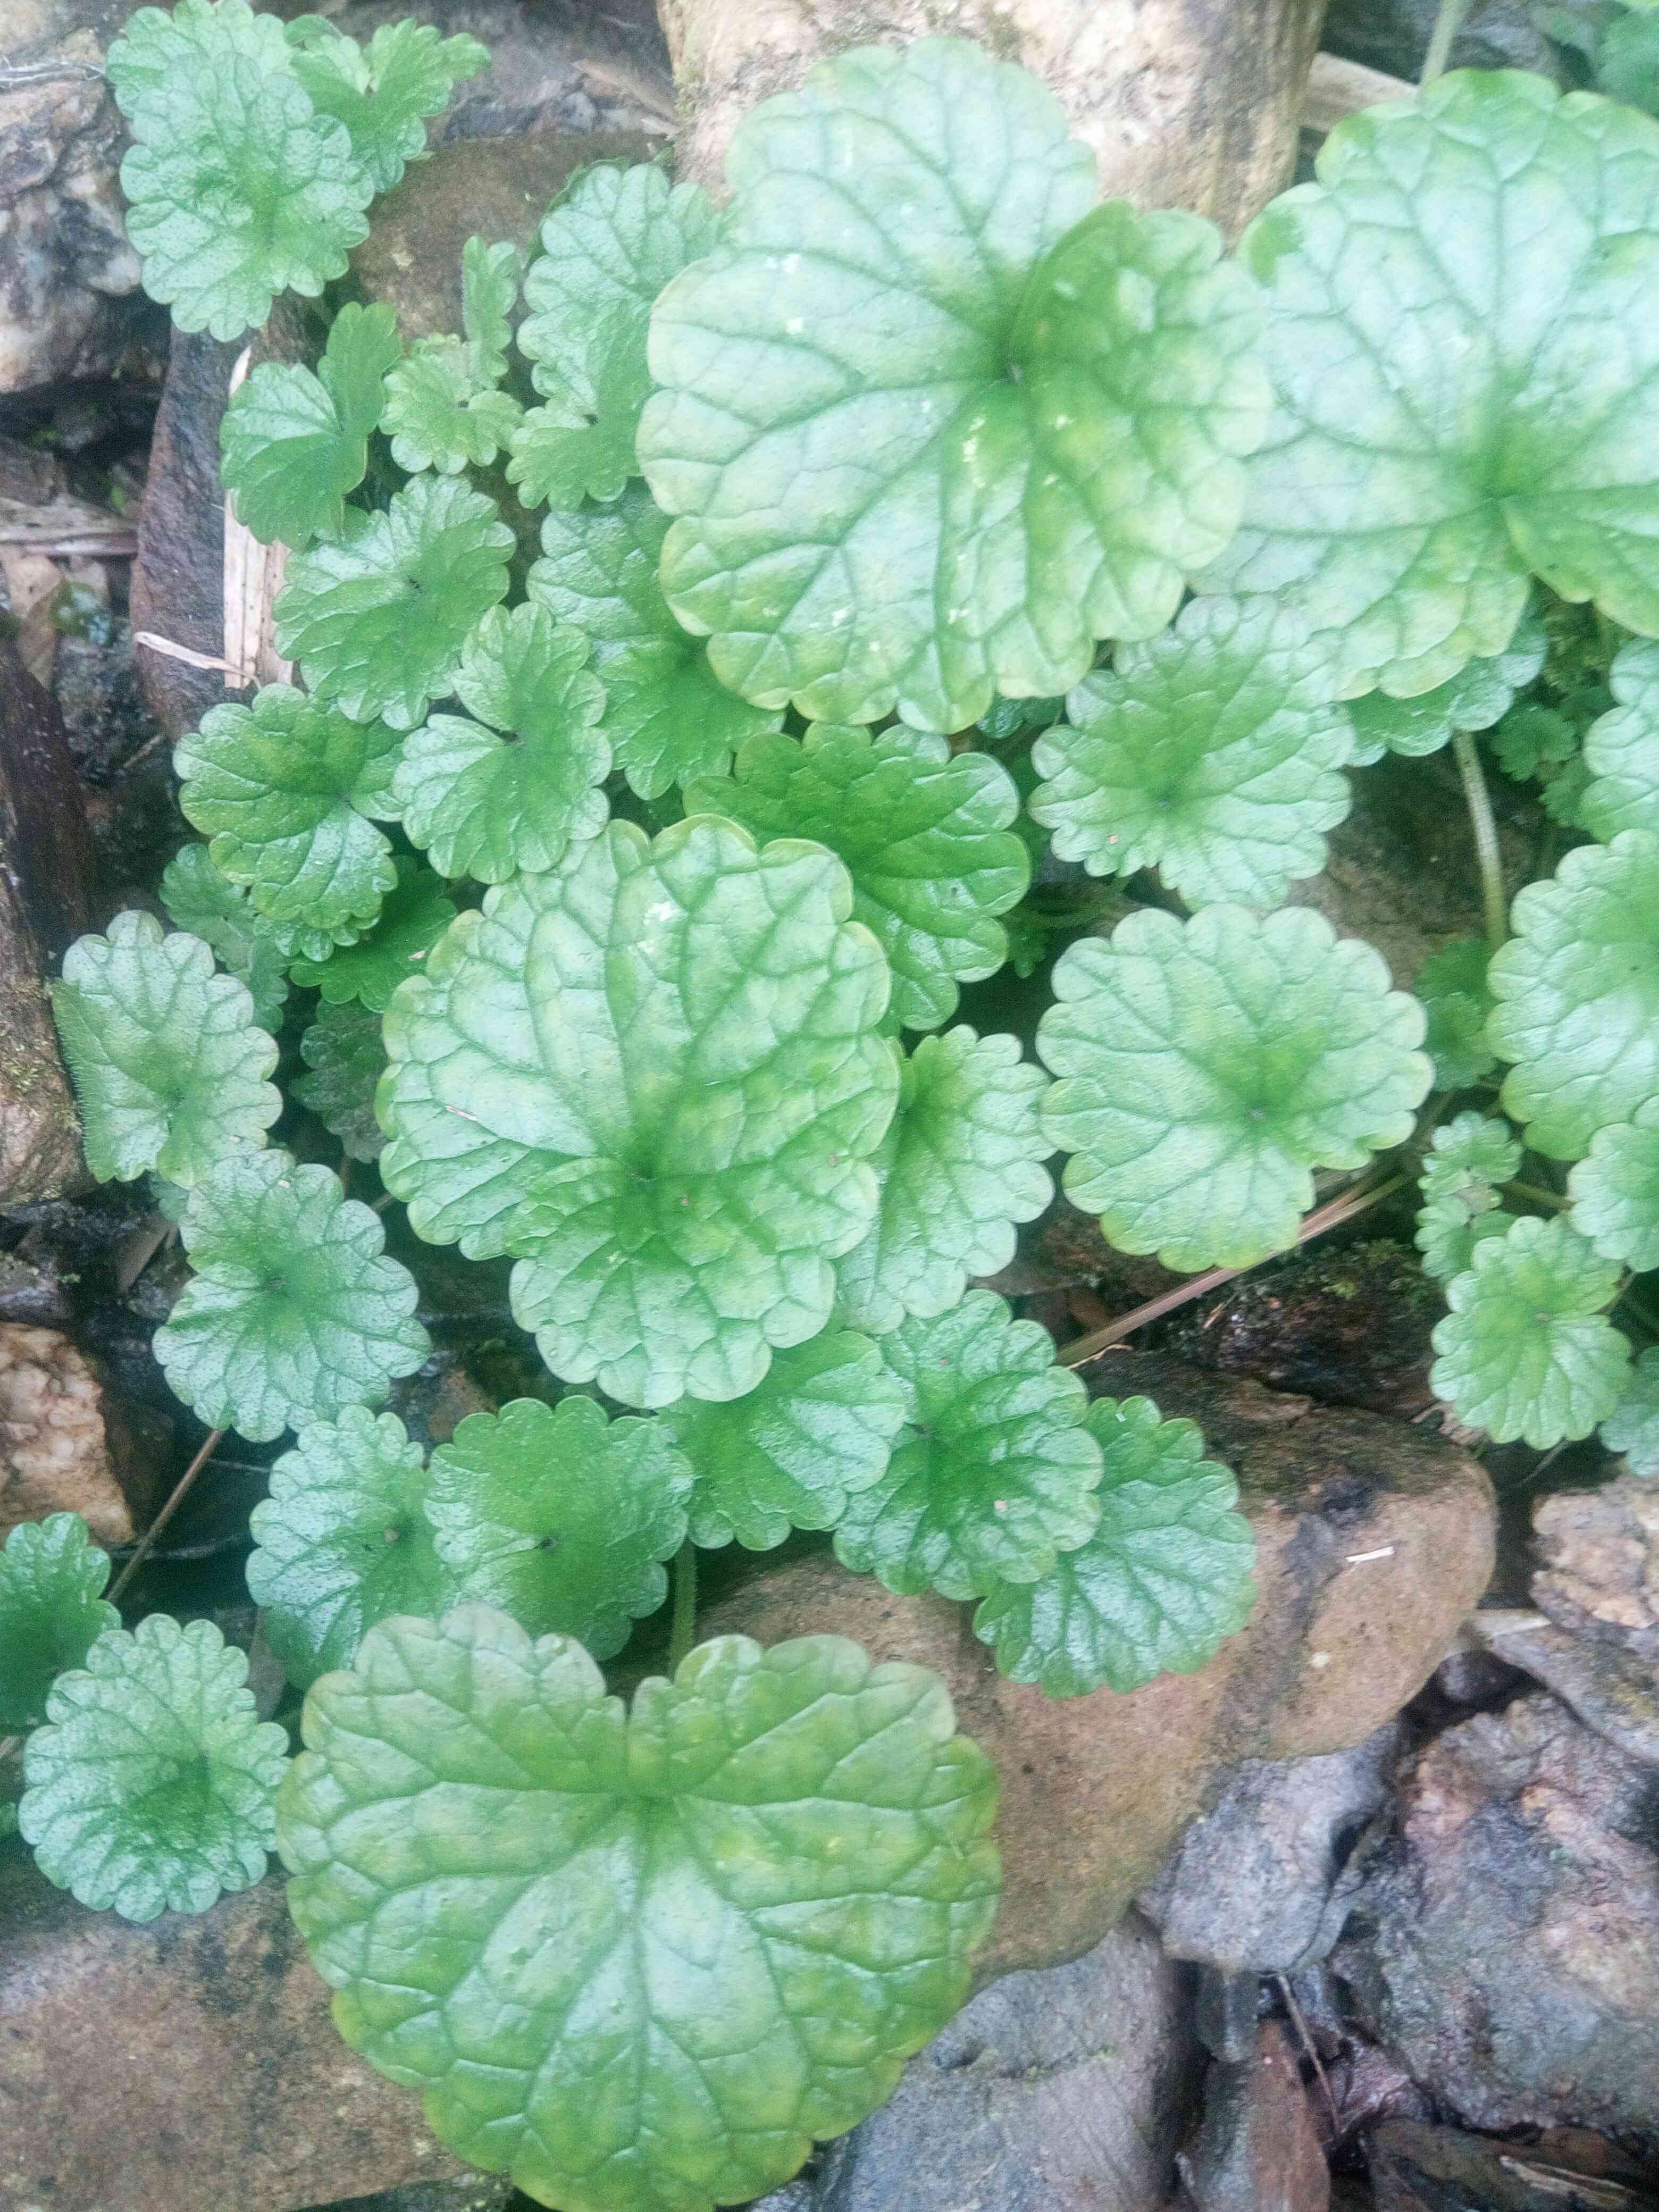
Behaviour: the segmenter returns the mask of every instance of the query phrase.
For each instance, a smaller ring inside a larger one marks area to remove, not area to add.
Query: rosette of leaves
[[[1507,647],[1497,655],[1474,658],[1459,674],[1428,691],[1400,699],[1376,690],[1352,701],[1348,710],[1355,732],[1355,762],[1363,765],[1375,761],[1387,750],[1406,757],[1421,757],[1443,748],[1456,730],[1488,731],[1508,714],[1518,694],[1538,677],[1545,664],[1547,638],[1541,621],[1528,613],[1522,618]]]
[[[302,1689],[334,1668],[350,1666],[367,1629],[392,1614],[436,1617],[454,1603],[457,1586],[438,1556],[426,1513],[427,1475],[423,1455],[396,1416],[352,1405],[332,1423],[313,1423],[271,1467],[269,1497],[254,1508],[249,1522],[255,1546],[246,1564],[248,1593],[264,1611],[265,1636],[292,1683]]]
[[[1412,101],[1370,109],[1340,124],[1317,155],[1317,179],[1279,197],[1246,231],[1238,252],[1267,295],[1263,354],[1278,402],[1272,426],[1249,465],[1243,527],[1205,581],[1212,588],[1261,592],[1301,610],[1314,629],[1337,632],[1347,690],[1420,694],[1510,644],[1534,577],[1642,632],[1659,630],[1659,544],[1643,521],[1659,477],[1659,142],[1645,118],[1520,72],[1458,71],[1428,86]]]
[[[174,764],[181,781],[180,806],[193,826],[209,836],[211,864],[230,881],[247,887],[256,911],[292,931],[289,950],[325,959],[337,941],[349,942],[374,921],[397,879],[388,839],[365,817],[368,811],[384,811],[398,737],[382,724],[357,722],[282,683],[257,690],[250,707],[230,703],[212,708],[174,750]]]
[[[1522,1149],[1506,1123],[1469,1111],[1434,1130],[1420,1176],[1421,1208],[1414,1237],[1426,1271],[1443,1282],[1467,1270],[1476,1244],[1487,1237],[1506,1235],[1513,1217],[1499,1210],[1499,1191],[1516,1176]]]
[[[1615,707],[1593,722],[1583,739],[1583,758],[1590,781],[1577,799],[1577,819],[1591,835],[1605,842],[1627,828],[1659,831],[1659,645],[1644,641],[1624,646],[1613,660],[1609,680]]]
[[[393,1381],[418,1369],[431,1346],[416,1318],[416,1287],[406,1267],[385,1255],[383,1224],[368,1206],[345,1199],[337,1176],[323,1166],[297,1165],[286,1152],[269,1151],[231,1155],[220,1162],[192,1192],[180,1229],[195,1273],[153,1343],[173,1391],[211,1428],[236,1430],[251,1441],[270,1441],[287,1427],[335,1419],[348,1407],[383,1400]]]
[[[349,252],[368,235],[367,210],[376,184],[342,124],[319,112],[296,76],[281,21],[237,0],[181,0],[170,15],[151,6],[137,10],[109,47],[105,70],[135,142],[121,164],[128,237],[142,258],[145,291],[169,307],[178,327],[227,340],[267,320],[276,295],[288,289],[313,298],[346,270]]]
[[[392,460],[410,472],[431,468],[453,476],[469,465],[488,465],[507,447],[521,419],[519,401],[500,386],[507,368],[511,312],[517,297],[520,270],[517,249],[509,240],[493,244],[472,236],[462,249],[464,338],[445,335],[418,340],[386,376],[381,428],[390,436]]]
[[[1641,1353],[1631,1372],[1626,1391],[1613,1413],[1603,1420],[1599,1433],[1601,1443],[1611,1451],[1623,1455],[1631,1472],[1644,1477],[1659,1476],[1659,1349],[1650,1348]]]
[[[1638,1106],[1629,1121],[1601,1127],[1592,1138],[1587,1157],[1574,1165],[1567,1182],[1572,1201],[1572,1220],[1603,1257],[1622,1262],[1638,1274],[1659,1267],[1659,1094]]]
[[[208,943],[221,965],[249,988],[257,1022],[274,1034],[280,1029],[289,991],[286,967],[293,940],[288,927],[273,922],[253,907],[247,886],[234,884],[214,866],[206,845],[193,842],[183,846],[164,870],[160,888],[161,899],[175,927]]]
[[[353,1161],[377,1160],[386,1141],[374,1115],[375,1091],[387,1065],[379,1017],[356,1002],[334,1006],[324,1005],[317,1020],[302,1033],[299,1047],[307,1073],[293,1079],[293,1097],[321,1121]]]
[[[930,1587],[957,1600],[989,1594],[1003,1583],[1033,1583],[1052,1570],[1059,1554],[1084,1542],[1097,1522],[1101,1449],[1084,1425],[1088,1400],[1079,1376],[1053,1363],[1053,1341],[1040,1325],[1012,1318],[1005,1301],[988,1291],[972,1291],[951,1311],[932,1319],[908,1319],[878,1340],[884,1362],[904,1394],[906,1421],[882,1478],[849,1497],[834,1540],[837,1557],[854,1571],[872,1573],[898,1595],[915,1595]]]
[[[605,686],[605,705],[600,726],[632,791],[647,802],[699,775],[722,774],[744,740],[780,726],[782,713],[758,709],[717,681],[702,643],[680,626],[662,593],[658,566],[668,521],[641,485],[631,484],[608,507],[549,514],[542,528],[543,556],[532,565],[526,583],[529,598],[591,639],[592,667]]]
[[[100,1634],[120,1626],[119,1613],[101,1596],[108,1578],[109,1558],[91,1543],[86,1522],[76,1513],[59,1512],[14,1526],[0,1554],[0,1730],[20,1734],[42,1721],[52,1682],[65,1669],[80,1667]]]
[[[739,750],[732,778],[694,780],[685,789],[686,810],[720,814],[737,821],[758,840],[803,836],[826,846],[845,862],[854,887],[854,914],[880,942],[893,973],[892,1013],[902,1026],[936,1029],[956,1011],[959,984],[993,974],[1007,958],[1007,933],[995,917],[1018,902],[1030,883],[1030,862],[1024,846],[1011,828],[1019,813],[1019,794],[1006,770],[982,753],[951,754],[946,739],[897,727],[874,738],[864,728],[820,724],[799,739],[780,733],[752,737]]]
[[[387,1011],[385,1036],[391,1064],[378,1103],[389,1137],[380,1170],[424,1238],[460,1243],[471,1257],[512,1251],[514,1310],[556,1372],[636,1407],[740,1395],[762,1380],[771,1351],[814,1335],[830,1318],[836,1258],[860,1240],[875,1215],[878,1189],[868,1162],[892,1115],[899,1079],[892,1049],[878,1032],[889,988],[880,947],[851,916],[852,887],[840,862],[821,848],[781,841],[758,851],[736,825],[703,816],[647,839],[634,825],[614,822],[550,872],[519,877],[488,893],[481,915],[463,916]]]
[[[541,252],[531,264],[524,283],[527,313],[517,337],[543,404],[531,410],[514,435],[507,475],[528,507],[550,500],[555,507],[576,508],[585,497],[613,500],[639,469],[635,449],[640,416],[651,386],[646,343],[652,304],[672,278],[717,243],[720,222],[705,193],[693,184],[672,185],[661,166],[600,164],[579,172],[540,226]]]
[[[1616,1407],[1629,1382],[1631,1346],[1603,1312],[1620,1288],[1618,1265],[1603,1259],[1569,1221],[1525,1217],[1515,1219],[1504,1237],[1482,1240],[1472,1251],[1468,1270],[1452,1279],[1446,1291],[1450,1310],[1432,1332],[1437,1357],[1430,1385],[1467,1425],[1484,1430],[1496,1443],[1522,1440],[1539,1449],[1587,1436]]]
[[[221,477],[243,525],[261,542],[302,548],[319,534],[337,534],[343,528],[345,496],[362,483],[367,470],[368,439],[380,420],[386,375],[402,352],[392,307],[347,303],[334,319],[315,373],[303,365],[261,362],[231,394],[220,423]]]
[[[1427,1017],[1425,1045],[1434,1064],[1437,1088],[1450,1093],[1480,1082],[1498,1063],[1486,1039],[1486,1024],[1494,1003],[1486,978],[1492,947],[1485,939],[1464,938],[1452,940],[1423,963],[1414,981],[1414,992]]]
[[[86,1905],[143,1923],[165,1911],[204,1912],[224,1893],[241,1890],[264,1876],[275,1832],[274,1794],[289,1763],[287,1731],[257,1719],[246,1658],[206,1619],[183,1626],[165,1614],[152,1614],[132,1633],[109,1628],[89,1647],[84,1666],[59,1675],[46,1702],[47,1722],[29,1736],[24,1753],[25,1790],[18,1810],[20,1829],[46,1878]]]
[[[466,640],[453,688],[474,720],[435,714],[406,739],[392,788],[405,831],[445,874],[498,884],[521,870],[543,871],[556,866],[570,846],[597,834],[609,815],[602,785],[612,765],[611,747],[600,726],[605,692],[588,667],[589,642],[580,630],[555,620],[544,606],[523,604],[511,610],[492,609]]]
[[[334,1006],[356,1000],[372,1012],[383,1012],[398,985],[418,969],[457,912],[441,878],[404,855],[393,860],[396,881],[386,896],[372,927],[352,945],[332,947],[325,959],[296,959],[289,970],[295,983],[319,989],[325,1003]]]
[[[219,1159],[236,1148],[261,1146],[283,1103],[269,1078],[277,1064],[276,1042],[258,1022],[251,994],[235,977],[216,974],[210,946],[185,932],[167,933],[149,914],[129,910],[113,918],[107,935],[85,934],[70,946],[51,994],[53,1014],[80,1107],[87,1165],[98,1181],[131,1180],[153,1170],[180,1186],[193,1185]]]
[[[403,1619],[370,1632],[351,1673],[331,1675],[310,1692],[303,1754],[281,1796],[279,1844],[294,1876],[289,1899],[349,2044],[396,2082],[423,2092],[426,2122],[457,2154],[503,2171],[540,2201],[635,2212],[666,2203],[693,2212],[763,2194],[797,2170],[814,2140],[845,2132],[890,2094],[905,2059],[940,2029],[969,1991],[970,1955],[989,1929],[998,1889],[993,1769],[975,1744],[957,1734],[943,1685],[918,1667],[879,1665],[840,1638],[805,1638],[764,1651],[744,1638],[722,1638],[693,1651],[672,1680],[647,1680],[627,1712],[580,1647],[560,1636],[533,1642],[503,1614],[464,1607],[436,1626]],[[441,1902],[449,1934],[435,1950],[422,1936]],[[408,1971],[412,1939],[425,1960],[418,1984]],[[482,1974],[495,1995],[481,2010],[475,1994]]]
[[[1081,862],[1091,874],[1126,876],[1153,867],[1190,907],[1230,901],[1266,908],[1281,904],[1291,882],[1320,872],[1328,857],[1324,832],[1346,816],[1352,798],[1343,769],[1353,748],[1348,712],[1335,701],[1328,647],[1310,639],[1300,617],[1261,599],[1194,601],[1172,629],[1147,642],[1120,647],[1112,668],[1088,675],[1066,700],[1067,720],[1038,736],[1031,755],[1042,781],[1029,803],[1033,818],[1053,831],[1056,856]]]
[[[659,1414],[660,1425],[688,1460],[696,1477],[689,1525],[695,1543],[716,1548],[735,1540],[748,1550],[764,1551],[782,1543],[793,1528],[828,1529],[841,1521],[849,1497],[878,1480],[887,1467],[894,1438],[906,1418],[906,1395],[869,1338],[854,1331],[833,1330],[775,1354],[763,1381],[743,1397],[717,1404],[684,1399]]]
[[[1652,954],[1659,935],[1659,832],[1627,830],[1606,846],[1583,845],[1566,854],[1552,878],[1526,885],[1513,902],[1514,935],[1491,959],[1488,981],[1497,1003],[1488,1022],[1488,1038],[1498,1054],[1513,1063],[1501,1096],[1506,1113],[1527,1124],[1528,1145],[1553,1158],[1582,1158],[1598,1127],[1625,1121],[1659,1090],[1659,966]]]
[[[737,127],[726,167],[732,193],[725,242],[669,285],[653,312],[649,366],[660,386],[641,416],[638,456],[658,502],[678,519],[664,549],[663,586],[678,617],[709,641],[714,672],[749,700],[823,720],[872,722],[892,709],[921,728],[956,730],[987,712],[995,691],[1052,696],[1083,678],[1100,636],[1149,637],[1173,617],[1187,576],[1215,557],[1234,530],[1243,495],[1240,459],[1260,435],[1267,393],[1250,349],[1258,311],[1212,225],[1183,212],[1139,216],[1121,201],[1095,208],[1093,163],[1046,87],[963,40],[924,40],[902,52],[864,47],[820,65],[800,91],[763,102]]]
[[[420,476],[394,495],[385,512],[347,511],[343,532],[295,556],[275,604],[277,644],[283,655],[300,661],[311,694],[361,723],[378,717],[398,731],[410,730],[422,720],[431,699],[450,689],[468,632],[506,594],[514,538],[491,500],[456,477]]]
[[[1063,951],[1053,971],[1056,1000],[1039,1024],[1038,1052],[1059,1080],[1042,1106],[1048,1138],[1070,1154],[1063,1184],[1076,1205],[1098,1214],[1107,1239],[1127,1253],[1155,1252],[1170,1268],[1245,1267],[1294,1243],[1300,1215],[1312,1204],[1315,1166],[1354,1169],[1408,1137],[1434,1072],[1420,1045],[1425,1021],[1416,1001],[1391,989],[1381,955],[1357,939],[1339,939],[1321,916],[1300,908],[1263,915],[1216,905],[1186,921],[1150,908],[1131,915],[1107,939],[1086,939]]]
[[[498,1413],[470,1414],[433,1457],[425,1504],[438,1549],[463,1601],[496,1606],[535,1636],[552,1632],[574,1638],[597,1660],[620,1652],[637,1620],[659,1610],[667,1595],[666,1562],[685,1541],[693,1472],[660,1422],[630,1416],[612,1420],[592,1399],[572,1395],[553,1408],[538,1400],[514,1400]]]
[[[286,26],[291,67],[319,112],[344,125],[357,157],[369,173],[376,194],[388,191],[400,180],[406,164],[424,156],[427,144],[425,121],[445,108],[454,85],[477,75],[489,65],[489,51],[467,33],[445,38],[434,27],[407,20],[377,28],[366,48],[320,16],[309,14]]]
[[[1061,1553],[1052,1570],[1035,1583],[1001,1583],[977,1607],[973,1625],[978,1638],[994,1648],[999,1672],[1057,1698],[1082,1695],[1103,1686],[1125,1693],[1164,1674],[1197,1672],[1249,1620],[1255,1600],[1254,1534],[1237,1506],[1237,1486],[1230,1470],[1205,1458],[1203,1435],[1190,1419],[1164,1420],[1152,1401],[1097,1399],[1089,1407],[1085,1427],[1103,1449],[1097,1526],[1081,1545]]]
[[[994,1274],[1014,1257],[1017,1224],[1036,1218],[1053,1197],[1053,1181],[1044,1164],[1052,1149],[1038,1111],[1048,1085],[1042,1072],[1023,1058],[1018,1039],[1008,1036],[979,1036],[963,1024],[939,1036],[923,1038],[902,1061],[898,1108],[872,1163],[881,1191],[876,1220],[867,1235],[837,1265],[839,1310],[853,1325],[880,1334],[909,1315],[927,1317],[944,1313],[961,1299],[969,1277]]]

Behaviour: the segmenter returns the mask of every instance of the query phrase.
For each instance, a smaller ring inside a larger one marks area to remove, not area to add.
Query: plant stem
[[[1568,1196],[1540,1186],[1517,1181],[1507,1186],[1515,1194],[1530,1203],[1545,1206],[1558,1210],[1564,1210],[1572,1203]]]
[[[1071,1368],[1085,1364],[1160,1317],[1250,1271],[1243,1268],[1218,1268],[1193,1278],[1141,1305],[1119,1319],[1059,1350],[1056,1363]],[[1361,1212],[1405,1186],[1410,1178],[1397,1173],[1369,1188],[1354,1188],[1309,1214],[1298,1227],[1297,1243],[1303,1244]]]
[[[0,1740],[0,1762],[3,1762],[20,1749],[24,1741],[22,1735],[14,1735]]]
[[[1419,83],[1425,88],[1444,72],[1454,42],[1467,11],[1468,0],[1442,0],[1425,55]]]
[[[1452,736],[1452,750],[1462,780],[1474,835],[1481,886],[1486,930],[1491,950],[1495,953],[1508,937],[1508,909],[1504,886],[1501,853],[1486,782],[1472,733],[1458,729]]]
[[[673,1674],[692,1648],[695,1639],[697,1575],[696,1547],[689,1537],[675,1556],[673,1565],[673,1605],[668,1663],[669,1674]]]
[[[131,1582],[226,1433],[222,1429],[210,1431],[106,1595],[115,1603]]]

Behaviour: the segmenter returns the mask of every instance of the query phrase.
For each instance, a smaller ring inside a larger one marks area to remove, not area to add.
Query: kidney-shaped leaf
[[[392,307],[347,303],[335,319],[315,373],[302,364],[262,362],[230,396],[221,422],[222,481],[234,499],[238,518],[260,541],[302,547],[319,532],[337,532],[343,526],[343,500],[366,473],[368,437],[380,419],[386,374],[402,354]]]
[[[90,1544],[87,1523],[76,1513],[60,1512],[14,1527],[0,1555],[0,1730],[21,1733],[42,1720],[52,1683],[63,1670],[81,1666],[91,1644],[104,1630],[120,1627],[119,1613],[101,1596],[108,1578],[108,1556]]]

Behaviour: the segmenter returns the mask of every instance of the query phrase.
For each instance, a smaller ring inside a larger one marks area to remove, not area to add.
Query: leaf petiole
[[[1501,852],[1487,787],[1473,734],[1462,729],[1453,732],[1452,750],[1462,781],[1472,827],[1481,886],[1485,927],[1491,948],[1495,953],[1508,939],[1508,906],[1504,887]]]
[[[1468,9],[1468,0],[1442,0],[1426,52],[1419,79],[1419,86],[1425,88],[1445,71],[1454,42]]]
[[[672,1565],[672,1611],[667,1671],[672,1677],[694,1645],[695,1638],[697,1584],[696,1547],[689,1537],[675,1555]]]

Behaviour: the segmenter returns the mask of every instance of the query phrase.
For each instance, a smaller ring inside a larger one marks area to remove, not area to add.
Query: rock
[[[130,9],[125,0],[7,0],[3,70],[0,70],[0,394],[19,393],[73,377],[159,375],[167,317],[141,294],[138,258],[126,241],[118,174],[125,129],[102,75],[104,50]]]
[[[413,2183],[327,2207],[314,2208],[314,2212],[508,2212],[515,2199],[511,2180],[506,2176],[474,2173],[454,2180]]]
[[[1659,2197],[1639,2186],[1640,2175],[1615,2154],[1584,2166],[1564,2162],[1571,2153],[1554,2143],[1520,2146],[1410,2121],[1394,2120],[1377,2129],[1368,2142],[1369,2169],[1377,2212],[1656,2212]]]
[[[113,1469],[106,1425],[103,1386],[91,1364],[67,1336],[52,1328],[0,1322],[0,1540],[18,1523],[68,1510],[82,1514],[97,1542],[119,1546],[135,1540],[134,1514]]]
[[[1623,1645],[1650,1662],[1659,1663],[1659,1485],[1626,1474],[1593,1491],[1564,1491],[1540,1501],[1534,1518],[1541,1565],[1530,1586],[1534,1602],[1557,1624],[1579,1636]]]
[[[1326,50],[1415,83],[1419,76],[1440,0],[1331,0],[1321,41]],[[1469,9],[1452,48],[1449,66],[1455,68],[1522,69],[1557,75],[1555,51],[1539,24],[1542,10],[1522,0],[1477,0]]]
[[[893,2100],[851,2134],[827,2147],[807,2187],[798,2183],[763,2200],[754,2212],[957,2212],[973,2205],[998,2212],[1152,2212],[1173,2180],[1173,2153],[1196,2088],[1188,1986],[1143,1925],[1130,1919],[1083,1957],[1054,1970],[1011,1974],[981,1993],[907,2069]]]
[[[1297,2054],[1282,2022],[1270,2020],[1260,2025],[1253,2058],[1243,2066],[1212,2065],[1206,2084],[1204,2117],[1197,2135],[1178,2160],[1178,2168],[1195,2212],[1329,2212],[1330,2177],[1302,2080]]]
[[[1357,2019],[1455,2115],[1472,2126],[1496,2130],[1553,2123],[1608,2129],[1659,2148],[1659,1849],[1656,1849],[1653,1777],[1582,1725],[1558,1699],[1540,1692],[1452,1728],[1427,1745],[1401,1775],[1395,1817],[1381,1832],[1333,1966],[1350,1984]]]
[[[1136,1901],[1159,1931],[1167,1954],[1231,1974],[1287,1972],[1306,1961],[1316,1946],[1346,1845],[1383,1802],[1401,1731],[1392,1721],[1352,1749],[1292,1762],[1243,1761],[1212,1810],[1188,1828],[1155,1881]]]
[[[1085,1285],[1098,1286],[1106,1303],[1125,1312],[1175,1286],[1182,1279],[1150,1257],[1121,1254],[1106,1243],[1097,1218],[1082,1212],[1061,1194],[1038,1218],[1021,1227],[1015,1258],[995,1275],[979,1279],[999,1294],[1011,1298]]]
[[[307,1961],[276,1876],[220,1902],[207,1914],[132,1925],[109,1913],[90,1913],[45,1881],[16,1843],[0,1847],[0,2205],[95,2212],[289,2212],[409,2181],[449,2179],[461,2169],[425,2128],[417,2097],[388,2084],[343,2045],[331,2022],[326,1990]]]
[[[1494,1655],[1549,1689],[1587,1725],[1633,1762],[1659,1768],[1659,1670],[1625,1646],[1578,1637],[1535,1615],[1494,1610],[1475,1613],[1470,1624],[1472,1632],[1487,1640]]]
[[[1188,1414],[1204,1428],[1211,1454],[1234,1465],[1258,1540],[1260,1600],[1249,1626],[1196,1674],[1164,1676],[1133,1693],[1057,1702],[1003,1680],[969,1631],[967,1610],[939,1598],[902,1599],[820,1556],[771,1568],[700,1620],[700,1633],[743,1631],[768,1644],[812,1631],[836,1631],[860,1640],[879,1658],[912,1658],[937,1670],[951,1687],[962,1727],[980,1741],[1000,1770],[1004,1900],[981,1965],[982,1978],[1073,1958],[1096,1943],[1155,1873],[1188,1822],[1214,1806],[1241,1759],[1286,1760],[1342,1751],[1370,1737],[1424,1684],[1483,1589],[1493,1559],[1493,1499],[1482,1469],[1441,1440],[1370,1413],[1312,1410],[1306,1401],[1200,1374],[1174,1361],[1119,1351],[1085,1370],[1093,1388],[1153,1396],[1167,1415]]]

